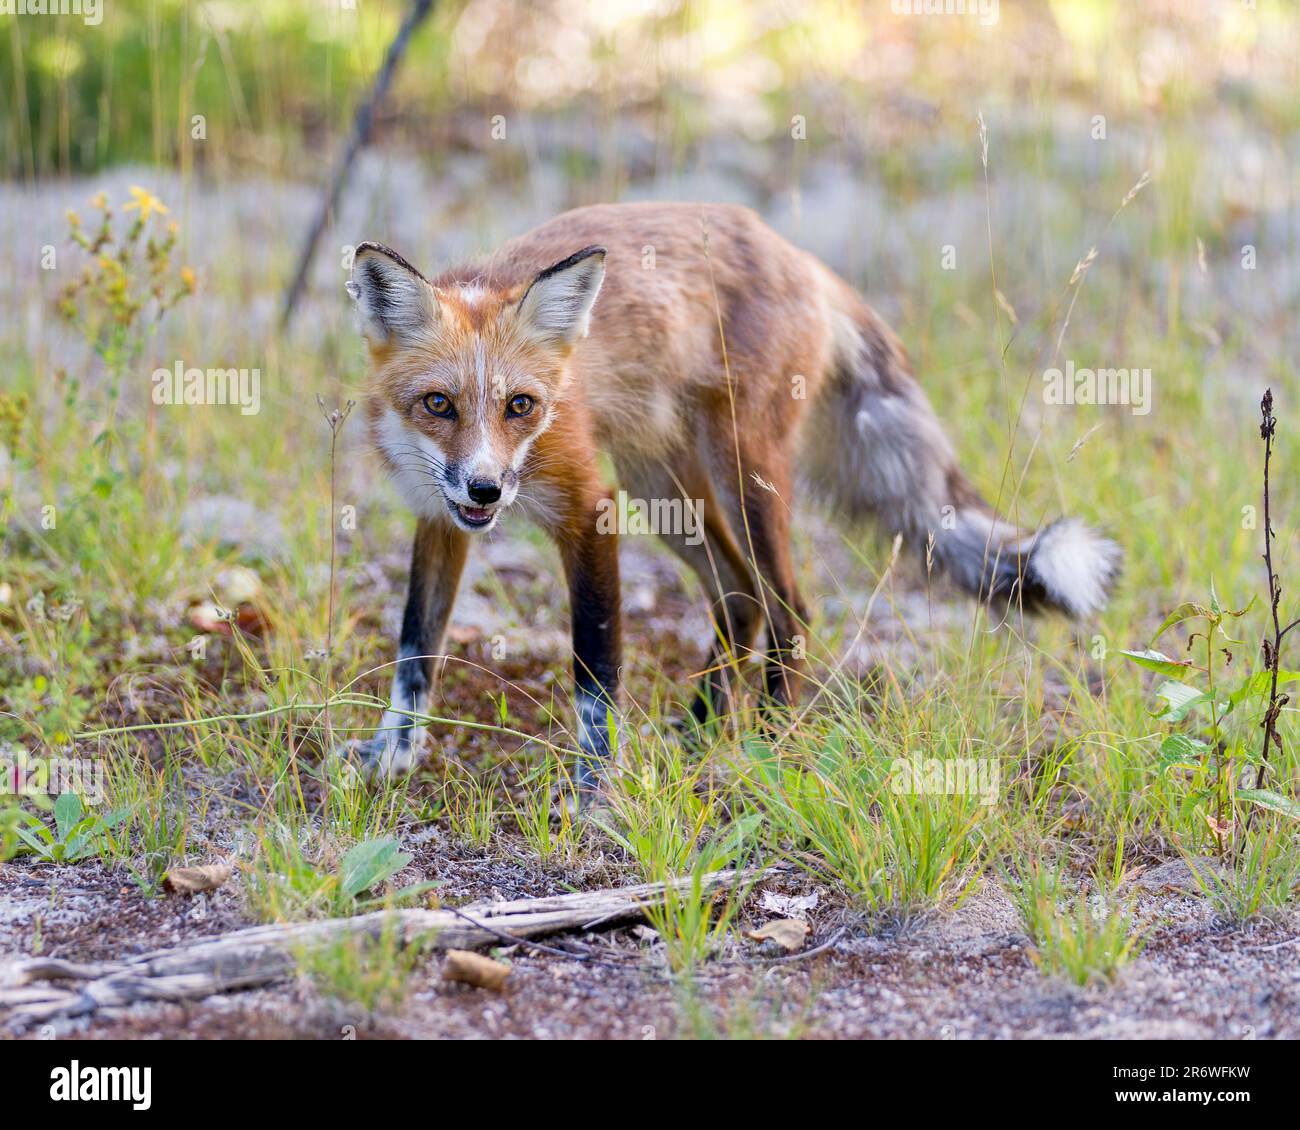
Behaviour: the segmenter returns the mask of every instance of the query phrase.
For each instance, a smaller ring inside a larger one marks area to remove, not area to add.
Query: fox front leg
[[[608,767],[613,752],[611,738],[617,716],[619,670],[621,663],[621,601],[618,565],[618,541],[616,532],[599,532],[594,505],[588,521],[582,521],[580,537],[562,540],[560,547],[569,586],[579,755],[576,776],[580,798],[589,798],[599,786],[601,771]]]
[[[448,621],[467,554],[468,537],[443,519],[420,519],[415,535],[408,591],[389,706],[374,737],[356,746],[354,756],[366,774],[389,777],[410,771],[425,728],[413,717],[426,711],[434,657],[441,653]]]

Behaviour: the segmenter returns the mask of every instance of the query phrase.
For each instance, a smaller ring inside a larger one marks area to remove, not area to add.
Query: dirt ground
[[[688,981],[667,978],[662,946],[647,927],[625,927],[547,940],[550,945],[578,949],[573,959],[508,947],[497,953],[512,965],[506,989],[495,993],[445,982],[437,953],[416,968],[405,1005],[395,1013],[374,1017],[321,996],[306,979],[179,1004],[140,1004],[47,1024],[22,1026],[0,1017],[4,1036],[32,1038],[552,1038],[653,1039],[703,1035],[832,1038],[1284,1039],[1300,1037],[1300,934],[1294,921],[1226,931],[1188,886],[1187,870],[1177,862],[1150,869],[1131,880],[1130,890],[1147,947],[1113,984],[1080,988],[1044,977],[1035,966],[1012,906],[993,884],[980,885],[966,901],[898,932],[871,931],[853,909],[802,876],[778,876],[751,892],[740,925],[768,921],[763,892],[819,897],[808,916],[813,931],[802,956],[775,957],[751,941],[736,940]],[[237,880],[210,896],[145,898],[123,877],[92,863],[73,868],[19,862],[7,865],[0,951],[87,961],[136,953],[243,926]],[[434,833],[416,845],[412,871],[444,882],[447,901],[553,894],[565,890],[562,874],[509,861],[507,851],[467,852]]]

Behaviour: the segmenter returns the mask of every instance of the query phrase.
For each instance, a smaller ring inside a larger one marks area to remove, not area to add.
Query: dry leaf
[[[1233,830],[1233,824],[1232,820],[1222,821],[1210,814],[1206,814],[1205,819],[1207,824],[1211,830],[1219,838],[1230,837]]]
[[[811,931],[807,922],[800,919],[783,918],[772,921],[755,931],[745,931],[745,935],[752,940],[760,942],[772,941],[790,952],[795,952],[802,948],[807,937]]]
[[[167,873],[164,883],[167,888],[176,893],[191,895],[216,889],[226,882],[231,874],[231,866],[222,864],[197,867],[173,869]]]
[[[231,635],[233,626],[245,634],[261,635],[269,626],[264,611],[263,589],[258,574],[250,568],[235,565],[226,567],[215,574],[205,586],[206,596],[191,607],[188,614],[192,624],[201,631]]]
[[[260,578],[256,572],[244,566],[233,565],[220,570],[213,580],[212,590],[219,602],[226,606],[233,607],[254,602],[260,597],[262,590]]]
[[[235,624],[242,633],[252,635],[263,635],[269,626],[267,620],[256,607],[245,604],[231,610],[221,605],[210,603],[194,606],[188,611],[191,624],[201,632],[232,635],[231,623]]]
[[[806,896],[789,896],[763,890],[760,901],[760,908],[790,918],[795,918],[815,908],[819,900],[819,895],[816,891]]]
[[[473,952],[453,949],[448,951],[441,975],[446,980],[492,990],[501,990],[510,972],[510,966]]]

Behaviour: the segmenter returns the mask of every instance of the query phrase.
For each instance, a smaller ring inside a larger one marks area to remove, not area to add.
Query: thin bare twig
[[[1275,745],[1280,749],[1282,745],[1277,729],[1277,721],[1283,708],[1289,700],[1288,695],[1278,693],[1281,643],[1285,634],[1300,620],[1282,627],[1279,612],[1282,589],[1272,558],[1272,545],[1274,534],[1271,523],[1270,470],[1273,443],[1276,427],[1271,389],[1267,389],[1261,401],[1262,422],[1260,432],[1265,444],[1263,483],[1264,527],[1264,559],[1268,577],[1270,607],[1273,625],[1273,638],[1263,640],[1264,659],[1270,673],[1269,703],[1262,722],[1263,744],[1261,759],[1256,778],[1256,789],[1263,788],[1271,748]]]
[[[333,638],[335,611],[337,540],[336,480],[337,458],[337,441],[340,432],[355,405],[354,401],[348,400],[342,408],[327,409],[322,397],[317,393],[317,403],[331,433],[330,449],[330,552],[327,635],[325,660],[326,666],[326,693],[327,703],[333,696]],[[328,705],[324,717],[328,745],[332,745]]]

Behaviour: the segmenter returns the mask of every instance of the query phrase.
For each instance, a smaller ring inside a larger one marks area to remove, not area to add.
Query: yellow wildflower
[[[132,186],[130,190],[132,200],[123,206],[123,211],[139,210],[141,222],[147,221],[152,213],[156,212],[161,215],[167,215],[169,210],[159,199],[147,190],[139,186]]]

